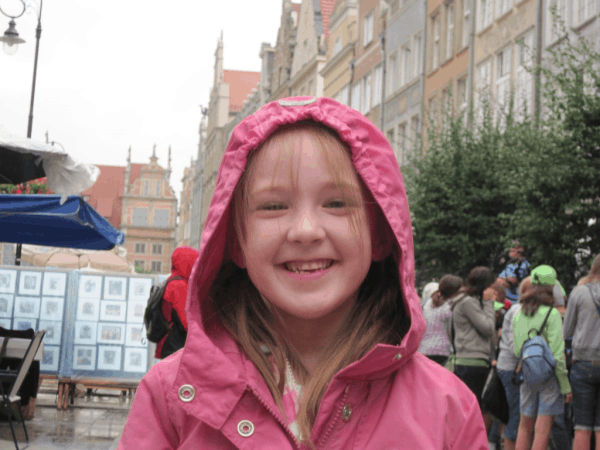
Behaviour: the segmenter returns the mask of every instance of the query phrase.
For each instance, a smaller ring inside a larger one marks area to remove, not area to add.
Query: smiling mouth
[[[328,269],[333,264],[334,260],[318,260],[320,261],[302,262],[288,262],[283,264],[286,270],[295,273],[312,273],[317,271],[324,270]]]

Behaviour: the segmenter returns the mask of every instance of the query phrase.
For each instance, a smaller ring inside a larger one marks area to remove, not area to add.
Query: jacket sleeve
[[[572,338],[574,334],[579,304],[579,298],[578,291],[577,287],[571,292],[567,306],[563,326],[563,338],[565,339]]]
[[[162,385],[156,365],[141,381],[137,390],[117,450],[137,450],[141,449],[164,450],[175,450],[178,445],[178,438],[177,433],[172,424]]]
[[[476,399],[474,399],[465,419],[462,427],[457,434],[453,444],[450,448],[453,450],[488,450],[489,446],[488,442],[487,435],[482,416],[481,411]]]
[[[173,307],[177,313],[185,329],[188,330],[188,325],[185,310],[188,286],[187,280],[175,280],[168,283],[164,296],[164,300],[172,304]]]
[[[556,375],[561,389],[561,393],[565,394],[571,392],[571,388],[568,377],[564,351],[564,342],[562,338],[561,328],[562,322],[559,311],[553,308],[552,312],[550,314],[546,327],[547,342],[556,360],[556,365],[554,369]]]
[[[464,315],[482,337],[492,338],[495,330],[495,314],[492,301],[483,301],[484,309],[480,308],[479,303],[475,298],[475,302],[467,300],[462,305],[462,312]]]

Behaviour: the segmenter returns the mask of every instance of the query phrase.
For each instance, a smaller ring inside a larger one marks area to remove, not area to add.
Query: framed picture
[[[96,298],[78,298],[77,317],[76,315],[77,320],[98,321],[99,315],[100,304],[100,300]]]
[[[92,298],[99,299],[101,295],[102,276],[86,275],[80,275],[78,298]]]
[[[147,301],[149,296],[150,290],[153,284],[153,279],[149,278],[129,278],[129,291],[128,300],[142,300]]]
[[[75,331],[74,340],[75,344],[83,344],[92,345],[96,344],[97,332],[97,322],[76,321],[75,326]]]
[[[44,274],[43,287],[42,291],[43,295],[58,296],[64,296],[66,289],[66,282],[67,274],[59,272],[45,272]]]
[[[124,344],[125,340],[125,324],[109,323],[101,322],[98,324],[97,341],[98,343],[115,344]]]
[[[35,319],[25,318],[21,318],[15,317],[13,320],[13,329],[18,330],[27,330],[31,328],[35,331],[37,331],[37,320]]]
[[[23,297],[17,296],[15,300],[14,316],[31,318],[36,319],[39,317],[40,309],[40,297]]]
[[[4,317],[9,318],[13,316],[13,309],[14,295],[8,294],[0,294],[0,317]]]
[[[126,372],[140,372],[145,373],[147,370],[147,349],[143,348],[131,348],[125,347],[124,369],[122,369]]]
[[[58,297],[42,297],[41,309],[40,314],[40,319],[44,320],[57,321],[62,321],[63,317],[63,308],[64,298]]]
[[[126,337],[125,344],[126,346],[145,347],[147,346],[147,340],[143,324],[127,324],[126,329]]]
[[[19,286],[19,293],[26,295],[31,295],[35,296],[40,295],[42,274],[41,272],[23,271],[20,273]]]
[[[102,300],[100,307],[100,320],[105,321],[113,321],[124,322],[126,317],[127,303],[120,301]]]
[[[2,327],[6,329],[11,329],[11,319],[0,319],[0,327]]]
[[[59,361],[60,347],[54,346],[44,345],[43,355],[42,360],[40,363],[40,370],[45,371],[58,371],[59,365]]]
[[[126,296],[126,288],[127,278],[123,277],[105,277],[104,294],[102,298],[112,300],[125,300]]]
[[[104,346],[100,345],[102,346],[98,346],[98,359],[97,370],[103,370],[120,371],[121,365],[122,347],[118,346]]]
[[[62,322],[57,322],[40,320],[38,328],[41,330],[43,329],[47,331],[44,336],[43,341],[45,345],[60,345],[61,341],[62,329]]]
[[[16,278],[17,270],[8,270],[0,269],[0,293],[4,293],[15,294]]]
[[[147,300],[129,300],[127,304],[127,323],[136,323],[143,324],[144,313],[147,305]]]
[[[96,364],[96,346],[79,346],[75,345],[74,348],[74,353],[73,368],[81,370],[95,370]]]

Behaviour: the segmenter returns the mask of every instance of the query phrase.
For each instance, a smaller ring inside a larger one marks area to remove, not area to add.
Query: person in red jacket
[[[195,262],[199,255],[198,251],[190,247],[183,246],[176,248],[172,255],[172,265],[170,278],[176,277],[180,277],[169,282],[166,289],[163,297],[162,308],[163,315],[168,323],[172,325],[173,319],[173,309],[175,310],[186,332],[188,327],[185,311],[186,300],[188,289],[188,280],[191,274]],[[170,348],[163,348],[171,330],[156,346],[155,358],[162,359],[179,349],[168,346]]]

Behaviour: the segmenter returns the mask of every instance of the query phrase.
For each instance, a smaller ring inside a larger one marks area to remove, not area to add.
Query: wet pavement
[[[33,450],[115,450],[122,431],[125,424],[132,399],[118,395],[118,391],[101,391],[100,394],[106,393],[106,396],[95,395],[90,397],[76,398],[75,403],[66,410],[60,411],[56,409],[56,395],[39,393],[34,419],[26,421],[27,430],[31,443],[28,449]],[[8,422],[0,422],[0,450],[7,450],[15,448]],[[14,424],[20,448],[25,442],[23,429],[21,424]]]

